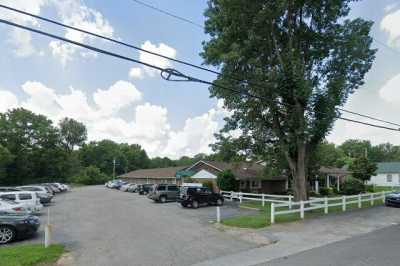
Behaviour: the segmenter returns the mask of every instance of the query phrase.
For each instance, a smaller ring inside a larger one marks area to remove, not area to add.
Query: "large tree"
[[[233,112],[227,123],[225,130],[241,129],[245,137],[250,138],[257,148],[278,145],[285,156],[293,177],[293,188],[296,200],[303,200],[307,198],[306,184],[307,172],[310,156],[331,129],[338,115],[336,107],[344,104],[351,93],[361,86],[365,75],[370,68],[376,51],[370,48],[373,39],[369,36],[372,23],[359,18],[353,19],[347,18],[352,0],[332,0],[328,1],[310,0],[209,0],[206,15],[206,31],[210,36],[209,41],[204,42],[204,50],[202,54],[207,64],[219,66],[222,73],[215,82],[218,85],[244,92],[240,94],[215,86],[211,87],[212,95],[225,100],[225,107]],[[252,98],[249,94],[257,96]]]
[[[75,120],[71,118],[64,118],[59,122],[60,134],[63,143],[67,150],[71,151],[77,146],[79,147],[83,145],[87,138],[87,131],[86,126],[82,123]]]

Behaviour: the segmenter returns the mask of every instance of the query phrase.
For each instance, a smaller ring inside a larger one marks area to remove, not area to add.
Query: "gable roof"
[[[400,162],[380,162],[382,163],[377,163],[378,170],[377,168],[377,174],[392,173],[400,173]]]
[[[177,172],[186,168],[188,167],[182,166],[181,166],[179,167],[172,167],[160,168],[144,169],[140,169],[133,171],[129,172],[119,176],[121,178],[158,178],[162,179],[167,178],[175,178]]]
[[[321,166],[319,170],[319,173],[324,174],[343,175],[347,175],[351,174],[351,172],[343,168],[332,167],[326,166]]]

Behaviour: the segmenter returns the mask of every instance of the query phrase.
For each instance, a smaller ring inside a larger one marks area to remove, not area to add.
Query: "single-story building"
[[[265,166],[259,163],[251,162],[230,162],[230,163],[218,161],[211,161],[201,160],[186,169],[186,171],[192,171],[196,173],[190,177],[192,179],[199,182],[206,181],[211,181],[218,190],[216,180],[219,173],[226,170],[231,170],[239,184],[239,190],[244,192],[245,191],[257,193],[284,193],[288,188],[288,182],[285,176],[270,178],[266,178],[264,174]]]
[[[344,168],[340,168],[327,166],[321,166],[318,172],[319,177],[324,180],[324,184],[319,184],[319,180],[315,180],[314,188],[317,193],[319,193],[319,186],[324,186],[328,188],[332,187],[336,187],[337,190],[340,190],[340,184],[344,182],[347,176],[348,176],[352,173],[351,172]]]
[[[376,175],[371,177],[370,181],[368,181],[368,184],[371,184],[379,186],[400,186],[400,162],[383,162],[377,164],[377,168]]]
[[[132,171],[119,176],[117,177],[123,180],[131,183],[140,184],[157,184],[161,183],[178,184],[179,182],[179,177],[175,174],[180,170],[186,168],[181,166],[181,167],[154,168],[150,169],[141,169]]]

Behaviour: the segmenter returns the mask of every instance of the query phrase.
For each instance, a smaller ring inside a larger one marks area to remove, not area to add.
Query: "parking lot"
[[[97,266],[122,265],[189,265],[210,259],[254,248],[256,244],[239,239],[215,229],[210,223],[216,219],[216,207],[205,207],[197,209],[186,209],[174,202],[162,204],[153,202],[145,197],[132,193],[127,193],[98,186],[76,188],[71,192],[60,195],[50,209],[51,222],[54,226],[54,240],[65,244],[73,258],[73,265]],[[254,212],[250,210],[242,210],[227,202],[221,210],[222,217]],[[39,241],[43,234],[41,230],[37,237],[33,241]],[[47,216],[41,215],[43,223]]]

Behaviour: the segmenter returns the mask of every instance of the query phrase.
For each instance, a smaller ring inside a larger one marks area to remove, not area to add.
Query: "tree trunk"
[[[297,158],[290,159],[292,163],[289,163],[292,172],[293,178],[293,184],[294,200],[296,201],[307,200],[307,193],[306,170],[306,148],[304,144],[300,144],[299,146],[298,144],[297,154]]]

